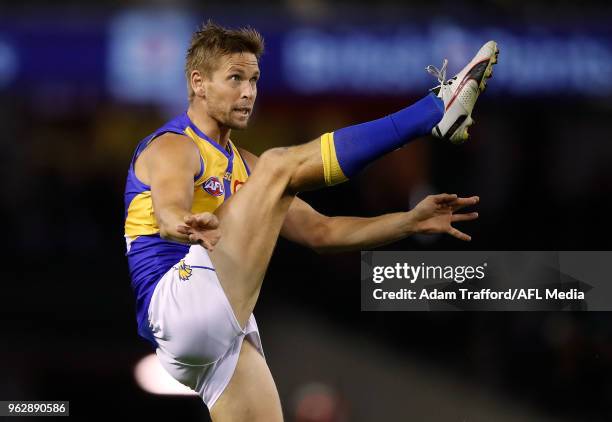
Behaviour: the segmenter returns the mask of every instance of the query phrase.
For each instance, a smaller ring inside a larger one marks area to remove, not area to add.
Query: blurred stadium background
[[[471,142],[460,147],[423,139],[381,160],[348,184],[302,196],[317,209],[330,215],[369,215],[408,209],[428,193],[442,191],[481,195],[480,221],[462,226],[475,239],[468,245],[447,237],[413,237],[385,249],[476,250],[609,250],[612,187],[610,123],[612,115],[612,7],[606,1],[558,2],[506,0],[405,2],[247,1],[208,1],[48,2],[28,0],[0,6],[0,189],[3,203],[0,212],[5,241],[1,297],[0,400],[70,400],[72,417],[81,420],[122,415],[140,420],[209,420],[198,397],[149,394],[140,387],[134,375],[137,363],[153,351],[137,335],[123,241],[123,190],[127,166],[136,143],[186,106],[182,61],[191,31],[209,17],[226,26],[252,25],[264,34],[267,44],[256,112],[248,131],[234,134],[236,142],[258,154],[273,146],[302,143],[326,131],[381,116],[416,100],[435,82],[423,69],[448,57],[450,73],[457,71],[481,43],[494,37],[502,49],[491,85],[477,106]],[[280,240],[256,310],[267,356],[281,395],[287,421],[308,422],[368,421],[611,421],[612,367],[612,315],[601,313],[360,313],[359,252],[321,256]]]

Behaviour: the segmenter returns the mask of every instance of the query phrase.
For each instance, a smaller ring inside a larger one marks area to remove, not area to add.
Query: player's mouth
[[[234,108],[234,111],[238,113],[240,115],[244,117],[248,117],[250,114],[252,110],[250,107],[241,107],[237,108]]]

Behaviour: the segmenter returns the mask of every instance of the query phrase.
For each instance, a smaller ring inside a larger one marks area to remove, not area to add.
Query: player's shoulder
[[[254,167],[258,159],[258,156],[243,148],[236,146],[236,148],[238,151],[240,155],[247,163],[251,168]]]
[[[149,142],[149,149],[154,151],[169,152],[198,152],[198,149],[192,139],[185,134],[180,134],[172,132],[166,132],[161,134]]]
[[[189,168],[194,167],[199,167],[199,151],[196,145],[188,136],[170,132],[166,132],[154,138],[140,156],[146,165],[156,167],[160,165],[166,166],[171,163],[177,163],[177,165],[185,165]]]

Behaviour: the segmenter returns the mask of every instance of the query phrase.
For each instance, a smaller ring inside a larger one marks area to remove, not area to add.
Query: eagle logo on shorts
[[[224,194],[224,187],[222,182],[215,176],[211,176],[205,181],[203,185],[203,189],[208,193],[213,196],[218,197]]]
[[[183,261],[185,260],[181,260],[178,267],[179,277],[181,281],[186,281],[191,277],[192,273],[192,268]]]

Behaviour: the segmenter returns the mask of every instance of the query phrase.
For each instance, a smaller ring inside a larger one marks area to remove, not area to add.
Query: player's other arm
[[[328,217],[318,212],[300,198],[295,197],[286,216],[280,235],[290,240],[313,249],[320,253],[325,253],[374,248],[400,240],[415,233],[446,233],[462,240],[468,241],[472,238],[451,225],[456,222],[472,220],[478,217],[477,213],[456,214],[457,211],[467,206],[474,205],[479,201],[479,197],[460,198],[456,195],[440,194],[426,197],[412,210],[368,218],[356,217]],[[241,150],[242,155],[252,169],[256,165],[257,157],[245,150]]]
[[[311,248],[320,253],[329,253],[354,250],[369,249],[400,240],[418,231],[410,212],[401,212],[368,218],[342,216],[334,217],[326,216],[316,211],[304,201],[296,197],[293,202],[286,217],[281,233],[286,238]]]
[[[470,236],[452,226],[453,223],[477,219],[479,215],[475,212],[462,214],[456,213],[459,209],[478,203],[479,197],[459,198],[458,196],[445,193],[426,197],[412,211],[392,213],[369,218],[355,217],[327,217],[319,214],[303,201],[298,200],[293,202],[283,228],[290,239],[297,239],[320,253],[370,249],[397,241],[416,233],[445,233],[464,241],[471,241]]]
[[[209,213],[193,216],[191,210],[194,188],[194,178],[200,171],[199,151],[193,142],[186,137],[177,134],[167,133],[154,140],[148,148],[141,154],[142,164],[142,170],[151,187],[153,206],[161,237],[165,239],[186,243],[190,243],[188,234],[179,231],[179,227],[183,225],[186,219],[199,218],[217,219]],[[216,242],[210,245],[204,244],[203,246],[212,247]]]

